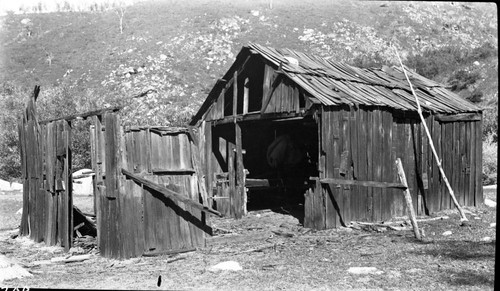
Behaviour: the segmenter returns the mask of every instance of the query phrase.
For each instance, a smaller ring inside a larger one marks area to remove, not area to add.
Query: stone
[[[210,271],[220,271],[224,270],[233,271],[239,271],[243,269],[239,263],[235,261],[226,261],[215,265],[209,268]]]
[[[448,236],[452,235],[452,232],[450,231],[446,231],[441,234],[444,236]]]

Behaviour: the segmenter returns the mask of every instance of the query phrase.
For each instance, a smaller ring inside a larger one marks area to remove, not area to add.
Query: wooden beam
[[[411,223],[412,224],[415,235],[415,237],[419,240],[421,240],[421,236],[418,228],[418,224],[416,220],[416,217],[414,209],[410,192],[408,188],[406,188],[404,192],[404,195],[408,210]],[[407,182],[402,163],[400,158],[397,158],[396,163],[399,177],[403,185],[407,186]]]
[[[151,172],[155,174],[184,174],[189,173],[187,174],[192,174],[196,172],[194,168],[176,169],[157,168],[153,168],[152,170],[151,168]]]
[[[293,118],[304,117],[312,114],[311,112],[307,112],[301,113],[290,112],[270,113],[260,114],[260,112],[253,112],[246,115],[240,115],[236,116],[236,121],[241,122],[261,120],[276,119],[288,119]],[[231,123],[235,120],[233,116],[229,116],[224,118],[225,119],[211,121],[214,126],[219,125]]]
[[[236,118],[237,112],[237,108],[238,90],[237,81],[238,73],[239,72],[235,71],[233,77],[233,98],[233,117]]]
[[[215,210],[210,208],[190,199],[185,196],[158,184],[148,180],[141,176],[130,172],[125,169],[121,169],[122,174],[123,174],[132,180],[144,186],[164,195],[167,198],[175,202],[182,202],[200,210],[209,213],[222,217],[221,213]]]
[[[244,87],[243,104],[243,113],[244,115],[248,113],[249,94],[249,78],[245,78]]]
[[[39,122],[39,124],[45,124],[53,121],[64,120],[69,121],[74,119],[81,118],[85,119],[89,117],[94,116],[101,115],[107,112],[115,112],[120,110],[124,107],[122,106],[115,106],[117,107],[113,107],[95,110],[77,114],[65,116],[63,117],[44,120]]]
[[[320,179],[316,177],[310,177],[310,180],[319,180],[320,183],[325,184],[348,185],[363,186],[367,187],[386,188],[394,188],[405,189],[408,188],[404,185],[400,183],[379,182],[375,181],[366,181],[350,180],[331,178],[326,178]]]
[[[438,114],[435,116],[435,120],[436,120],[443,123],[444,122],[468,121],[477,121],[481,120],[482,116],[480,113],[463,113],[459,114],[448,115],[442,114]]]
[[[238,70],[235,70],[235,73],[238,75],[242,73],[242,72],[246,66],[251,56],[248,56],[243,63],[239,68]],[[225,85],[225,89],[228,89],[233,83],[235,79],[234,77],[227,81]],[[226,80],[222,79],[220,80],[224,80],[224,81]]]

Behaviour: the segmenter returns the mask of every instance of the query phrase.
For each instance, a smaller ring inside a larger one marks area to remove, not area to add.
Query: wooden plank
[[[203,174],[204,171],[200,162],[200,156],[198,156],[203,154],[198,150],[198,145],[197,147],[193,141],[192,141],[190,145],[192,148],[191,153],[192,163],[194,167],[198,180],[198,189],[203,205],[209,206],[208,201],[208,195],[206,187],[205,177]]]
[[[453,125],[453,143],[452,160],[453,166],[450,170],[449,174],[450,180],[450,184],[454,192],[458,202],[463,201],[463,199],[457,191],[459,187],[459,183],[460,161],[459,155],[460,139],[460,134],[459,130],[458,121],[453,123],[449,123]],[[454,207],[452,198],[450,201],[449,209],[453,209],[451,208]]]
[[[213,153],[212,148],[212,124],[209,122],[204,125],[205,145],[203,154],[205,157],[205,164],[204,171],[206,182],[207,195],[207,199],[213,196],[212,188],[215,186],[213,181],[212,170],[212,164],[213,160],[212,157]],[[209,203],[207,206],[211,206]]]
[[[237,114],[237,110],[238,92],[238,72],[235,70],[233,74],[233,103],[232,101],[233,107],[233,111],[232,109],[233,116],[234,118]]]
[[[108,112],[115,112],[120,110],[124,107],[122,106],[115,106],[117,107],[113,107],[95,110],[89,111],[87,112],[70,115],[58,118],[49,119],[40,121],[39,123],[42,124],[46,124],[55,121],[65,120],[66,121],[70,121],[74,119],[81,119],[79,118],[85,119],[92,116],[96,116],[103,115]]]
[[[118,172],[120,168],[119,165],[121,158],[119,148],[119,142],[120,138],[119,133],[119,120],[117,115],[113,114],[105,114],[105,123],[106,127],[105,134],[105,148],[106,146],[105,152],[107,153],[105,158],[106,174],[105,184],[106,188],[106,196],[110,198],[116,198],[118,194]]]
[[[481,114],[479,113],[462,113],[458,114],[453,114],[449,115],[441,114],[437,114],[435,115],[435,119],[440,122],[448,122],[469,121],[477,121],[481,120]]]
[[[383,130],[381,109],[378,106],[373,112],[373,129],[374,133],[373,138],[373,181],[382,181],[383,150],[382,136],[383,138]],[[381,221],[382,219],[383,198],[381,189],[375,188],[377,189],[373,189],[373,212],[372,221]]]
[[[477,206],[475,199],[475,194],[476,162],[476,141],[477,139],[475,130],[476,126],[474,121],[469,123],[469,137],[468,142],[469,174],[468,192],[469,196],[469,205]]]
[[[465,145],[466,141],[465,130],[465,122],[457,122],[459,138],[459,143],[458,154],[457,159],[459,163],[459,166],[457,170],[459,178],[458,179],[458,185],[457,190],[460,200],[457,196],[458,201],[460,205],[468,205],[468,197],[466,196],[465,185],[466,178],[465,174],[465,170],[467,166],[465,156]]]
[[[169,220],[174,223],[170,223],[170,231],[174,230],[175,234],[171,236],[172,248],[176,249],[189,248],[192,244],[191,237],[188,223],[185,216],[177,214],[182,212],[184,213],[189,213],[189,206],[182,202],[178,202],[170,205],[170,216]],[[185,177],[183,176],[177,177],[171,177],[170,185],[164,185],[167,187],[178,193],[183,196],[187,199],[191,199],[186,195],[187,191],[185,183]],[[181,212],[173,211],[176,207],[180,209]],[[164,179],[168,177],[166,177],[158,177]]]
[[[314,226],[313,211],[313,202],[314,196],[312,187],[306,191],[306,192],[304,196],[305,200],[304,201],[304,227],[309,228],[313,228]]]
[[[150,129],[146,129],[146,132],[145,130],[144,135],[145,139],[144,139],[142,144],[140,145],[142,146],[144,150],[145,160],[145,169],[147,172],[151,172],[152,165],[151,161],[152,159],[151,140],[151,133]]]
[[[238,203],[236,189],[236,180],[235,157],[235,146],[232,142],[228,142],[228,169],[229,177],[228,175],[229,181],[229,193],[230,197],[229,201],[230,205],[230,209],[231,217],[236,217],[236,212],[237,212],[236,208]]]
[[[168,157],[167,162],[162,165],[162,168],[171,168],[175,169],[178,168],[182,168],[181,155],[180,136],[176,135],[170,136],[162,136],[162,143],[164,150],[164,157]]]
[[[141,189],[141,195],[143,199],[143,218],[144,240],[144,247],[145,251],[153,250],[157,248],[156,237],[159,233],[156,229],[155,221],[158,216],[156,208],[161,206],[157,199],[150,193],[148,188],[144,188],[143,184],[137,184],[133,181],[129,181],[135,184],[135,186]],[[170,242],[169,236],[166,241]],[[154,179],[152,177],[148,179]]]
[[[71,165],[71,127],[67,121],[62,121],[63,127],[63,135],[65,148],[64,169],[63,178],[65,182],[66,189],[60,193],[63,195],[63,213],[64,217],[63,219],[64,223],[62,227],[64,229],[59,229],[64,235],[63,239],[65,250],[69,251],[73,244],[73,209],[72,188]]]
[[[451,173],[450,170],[452,168],[452,164],[451,157],[452,159],[453,141],[453,133],[452,129],[453,125],[452,123],[443,124],[444,136],[444,147],[442,151],[443,167],[445,174],[449,175]],[[442,184],[443,190],[441,200],[441,206],[440,210],[449,209],[450,205],[450,197],[448,191],[445,186],[444,181]],[[433,166],[433,171],[438,172],[437,165]],[[451,182],[451,177],[449,177],[449,178]],[[435,165],[435,160],[434,163]]]
[[[408,165],[405,169],[410,169],[406,178],[409,186],[409,190],[413,201],[418,201],[418,188],[416,180],[416,174],[415,172],[417,168],[416,165],[416,160],[415,149],[416,145],[415,140],[415,133],[417,120],[411,119],[407,119],[409,127],[408,129],[407,152],[408,161]],[[417,203],[412,203],[415,213],[417,213]]]
[[[243,160],[242,137],[242,131],[240,125],[237,123],[235,123],[235,136],[236,158],[236,190],[235,195],[236,193],[235,210],[236,210],[235,215],[236,218],[241,218],[246,212],[246,204],[243,202],[247,199],[243,196],[246,196],[245,181],[245,177]]]
[[[206,236],[212,235],[213,231],[210,225],[210,221],[206,218],[210,217],[203,212],[196,209],[190,206],[190,213],[194,218],[192,221],[191,219],[189,224],[191,233],[192,246],[201,247],[206,247]],[[190,193],[192,199],[198,196],[198,192],[199,182],[196,176],[191,176],[188,180],[190,184],[191,188]]]
[[[394,122],[390,111],[384,110],[382,113],[382,121],[384,130],[383,143],[382,148],[383,146],[384,153],[383,162],[384,160],[383,169],[383,181],[388,182],[397,181],[396,176],[397,169],[395,163],[396,158],[393,154],[393,137],[392,126]],[[384,198],[383,215],[383,219],[386,220],[390,219],[392,217],[391,210],[393,206],[395,194],[392,188],[388,188],[383,191]]]
[[[417,198],[418,198],[417,203],[417,215],[426,215],[426,209],[424,203],[425,199],[425,195],[423,183],[422,165],[424,162],[422,147],[422,131],[424,131],[422,122],[416,122],[415,127],[414,136],[413,136],[415,147],[415,164],[416,168],[415,171]]]
[[[151,138],[151,168],[153,169],[162,167],[161,163],[160,162],[160,158],[163,154],[161,153],[162,149],[160,146],[162,137],[159,134],[151,132],[150,136]]]
[[[133,180],[138,183],[142,184],[147,187],[152,189],[162,194],[167,198],[175,201],[179,201],[190,205],[198,209],[215,215],[222,216],[220,213],[188,198],[186,198],[182,195],[166,188],[156,183],[150,181],[136,174],[129,172],[128,170],[122,169],[121,172],[129,178]]]
[[[371,109],[366,111],[366,116],[365,123],[367,126],[366,146],[367,162],[366,168],[367,170],[367,180],[374,180],[374,133],[374,111]],[[373,189],[369,188],[367,190],[367,197],[366,195],[367,203],[366,202],[367,207],[366,212],[368,221],[373,221],[374,214],[373,197],[373,193],[374,195]]]
[[[273,80],[271,86],[267,92],[267,94],[263,95],[264,97],[262,102],[261,113],[262,114],[268,112],[275,112],[275,105],[274,103],[272,107],[270,104],[271,100],[276,98],[272,98],[274,92],[276,91],[279,84],[282,79],[282,74],[276,74],[278,75],[273,75]],[[269,106],[271,110],[267,110],[268,108]]]
[[[263,85],[262,97],[264,97],[261,100],[261,108],[264,103],[265,96],[267,96],[271,88],[271,86],[273,81],[274,69],[270,66],[268,64],[264,64],[264,68]]]
[[[196,170],[193,168],[182,168],[178,167],[180,168],[170,168],[172,169],[164,168],[152,168],[151,171],[154,174],[164,174],[173,175],[177,174],[179,175],[192,174],[196,173]]]
[[[21,220],[21,225],[20,234],[25,235],[30,235],[30,217],[29,197],[30,199],[29,192],[30,187],[29,184],[30,179],[28,176],[28,166],[29,152],[28,154],[29,149],[27,133],[27,128],[24,120],[20,120],[22,123],[20,127],[22,144],[22,159],[23,165],[22,163],[23,185],[23,212]]]
[[[324,210],[326,205],[325,204],[327,192],[325,190],[317,180],[315,190],[315,205],[314,209],[315,225],[315,229],[321,230],[326,228],[326,216],[325,218],[326,213]]]
[[[476,137],[475,142],[476,142],[475,147],[476,152],[475,153],[476,168],[475,171],[476,176],[475,177],[475,206],[483,205],[484,201],[483,193],[482,180],[482,160],[483,156],[482,151],[482,120],[480,120],[475,122],[476,127],[475,130]]]
[[[320,183],[326,184],[343,185],[352,185],[364,187],[381,188],[387,189],[391,188],[400,189],[407,189],[405,188],[407,187],[400,183],[383,182],[373,181],[368,181],[352,180],[333,178],[322,178],[324,179],[319,179]],[[316,178],[312,177],[311,176],[311,180],[317,180]]]
[[[352,172],[351,168],[352,162],[352,158],[350,150],[350,141],[349,118],[350,114],[346,107],[343,107],[339,112],[339,123],[341,127],[342,145],[341,163],[342,163],[342,157],[345,155],[347,156],[347,160],[346,171],[344,175],[344,179],[352,179]],[[342,220],[345,225],[349,224],[351,220],[351,188],[348,184],[343,187],[341,187],[342,191],[342,199],[343,209],[341,209],[342,216]],[[341,173],[342,168],[342,164],[339,164],[339,173]]]
[[[131,181],[126,181],[131,189],[132,196],[134,208],[133,209],[135,219],[134,230],[133,234],[135,237],[135,255],[139,255],[141,253],[145,251],[145,238],[144,217],[145,215],[144,210],[144,206],[143,191],[142,187]]]
[[[55,188],[57,195],[57,208],[58,206],[57,215],[57,241],[60,245],[64,245],[64,240],[65,232],[62,230],[66,229],[65,225],[64,198],[64,192],[65,186],[63,182],[64,180],[64,167],[65,165],[64,156],[59,154],[62,152],[66,153],[65,152],[63,140],[64,135],[63,132],[64,121],[60,120],[56,122],[56,152],[57,160],[56,169]]]
[[[414,230],[415,236],[418,240],[421,240],[421,237],[416,218],[415,212],[413,211],[415,207],[413,205],[412,198],[409,191],[408,187],[406,187],[406,190],[404,191],[404,195],[407,205],[407,209],[409,209],[409,214],[410,220]],[[404,170],[400,159],[398,158],[396,162],[396,164],[398,168],[398,174],[403,185],[407,186],[407,184],[407,183]]]
[[[367,142],[367,128],[366,117],[367,113],[364,108],[360,108],[357,111],[357,130],[356,128],[357,139],[356,143],[352,143],[353,147],[355,147],[358,153],[357,156],[358,161],[357,166],[358,167],[356,179],[363,181],[368,179],[367,169],[367,165],[368,165],[366,148]],[[358,199],[357,215],[353,219],[362,221],[367,220],[366,210],[367,208],[367,189],[363,187],[357,187]]]
[[[43,186],[44,177],[44,144],[45,144],[43,131],[42,127],[35,124],[36,128],[35,132],[37,144],[36,153],[37,154],[36,161],[37,172],[36,183],[36,188],[37,203],[36,207],[37,215],[36,214],[37,226],[36,224],[38,235],[37,233],[36,241],[39,242],[44,241],[44,239],[46,228],[46,221],[45,223],[46,215],[46,203],[45,203],[47,199],[45,195],[45,190]]]
[[[463,169],[464,183],[463,188],[466,204],[467,205],[474,206],[474,201],[473,196],[469,190],[470,188],[469,183],[470,185],[470,140],[471,142],[470,135],[470,128],[471,122],[464,122],[463,126],[464,128],[464,136],[463,134],[464,141],[463,154],[462,158],[463,162]]]
[[[249,88],[250,84],[248,76],[246,79],[245,77],[244,86],[243,103],[243,114],[247,114],[248,113],[249,99]]]
[[[96,178],[100,178],[105,171],[104,164],[104,150],[105,152],[104,145],[105,147],[104,140],[104,135],[102,123],[103,121],[103,117],[101,116],[94,116],[93,119],[96,134],[95,137],[95,149],[96,147],[95,157],[96,169],[93,169],[96,173]],[[97,174],[99,172],[101,172],[101,174]]]
[[[345,138],[343,135],[343,123],[342,116],[340,107],[330,112],[330,121],[332,125],[331,129],[332,131],[331,135],[333,136],[333,156],[332,163],[333,167],[330,176],[337,178],[341,177],[340,173],[340,169],[341,157],[343,150],[343,139]],[[330,189],[334,198],[331,205],[327,205],[327,212],[334,213],[336,216],[335,225],[329,226],[330,227],[337,227],[341,225],[343,220],[344,210],[345,209],[343,193],[343,187],[337,187],[334,189]],[[320,189],[324,190],[322,187]]]
[[[424,200],[424,206],[426,210],[430,212],[430,206],[431,194],[429,190],[430,186],[429,180],[430,176],[429,167],[429,162],[428,139],[424,129],[423,128],[423,124],[421,124],[420,127],[421,155],[421,164],[420,172],[421,170],[422,189],[420,189]],[[437,136],[440,131],[440,128],[431,127],[429,126],[430,122],[430,116],[427,116],[424,121],[431,132],[431,136]],[[436,151],[440,146],[440,140],[438,144],[436,140]],[[438,193],[434,193],[437,194],[438,197]]]
[[[321,125],[323,129],[321,133],[324,153],[325,157],[324,173],[322,176],[325,178],[339,178],[338,167],[340,163],[338,154],[339,150],[339,138],[340,132],[338,120],[332,108],[327,108],[322,111]],[[313,214],[320,211],[324,211],[326,213],[316,214],[315,216],[317,221],[315,223],[319,229],[335,227],[340,224],[340,213],[337,213],[340,209],[335,209],[335,204],[338,204],[339,198],[339,188],[325,189],[317,183],[313,193],[314,195],[314,207],[318,209],[313,209]],[[325,199],[324,205],[325,209],[323,210],[321,200],[324,195]],[[337,170],[334,169],[337,165]]]

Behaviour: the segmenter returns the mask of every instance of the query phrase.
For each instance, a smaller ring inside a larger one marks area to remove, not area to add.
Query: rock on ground
[[[242,270],[242,269],[241,265],[237,262],[233,261],[225,261],[227,262],[222,262],[211,267],[210,268],[209,270],[212,271],[227,270],[234,271],[238,271]]]

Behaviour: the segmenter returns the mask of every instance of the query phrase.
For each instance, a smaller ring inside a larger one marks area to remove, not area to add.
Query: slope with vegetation
[[[177,1],[142,1],[127,5],[108,1],[92,2],[73,8],[69,1],[61,2],[55,12],[44,13],[44,6],[36,5],[32,14],[9,13],[1,17],[0,36],[0,117],[0,177],[19,178],[19,165],[15,119],[23,105],[23,101],[35,84],[41,84],[42,90],[38,105],[42,118],[56,117],[110,105],[127,105],[121,114],[126,124],[153,124],[180,125],[186,122],[198,108],[217,79],[228,69],[242,45],[252,42],[279,48],[284,47],[310,53],[363,67],[397,65],[393,48],[397,49],[408,67],[425,76],[446,84],[461,96],[484,107],[485,182],[496,182],[496,149],[497,142],[498,50],[496,5],[486,3],[376,2],[334,1],[228,1]],[[87,123],[76,123],[75,168],[88,166]],[[149,89],[149,94],[141,98],[130,98]],[[120,15],[123,21],[120,28]]]

